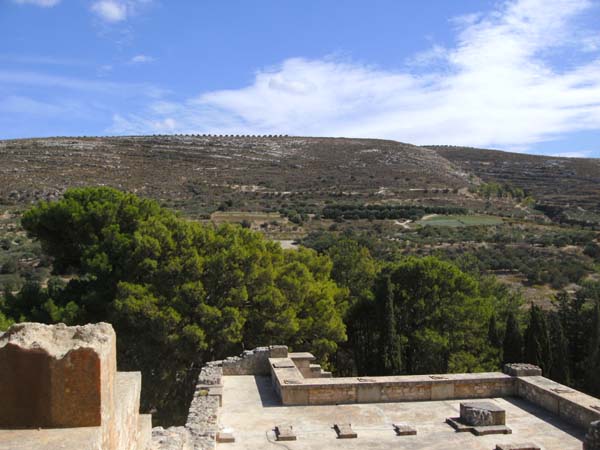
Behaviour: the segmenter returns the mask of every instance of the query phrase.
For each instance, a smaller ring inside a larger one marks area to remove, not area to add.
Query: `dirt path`
[[[404,228],[405,229],[409,229],[411,228],[407,225],[412,222],[410,221],[412,220],[405,220],[404,222],[400,222],[397,220],[395,220],[395,224],[400,226]]]

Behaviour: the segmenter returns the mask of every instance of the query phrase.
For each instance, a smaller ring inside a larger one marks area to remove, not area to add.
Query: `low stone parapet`
[[[539,406],[552,413],[560,417],[567,422],[582,428],[587,429],[591,422],[600,420],[600,400],[541,376],[527,376],[517,378],[517,388],[516,395],[523,398],[532,403]]]
[[[304,378],[302,373],[290,358],[270,358],[273,385],[284,405],[317,405],[347,403],[366,403],[457,399],[497,397],[514,395],[514,377],[499,373],[430,375],[377,377],[313,378]]]

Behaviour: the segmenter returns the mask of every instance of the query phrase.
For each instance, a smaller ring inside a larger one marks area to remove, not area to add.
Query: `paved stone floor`
[[[511,443],[532,442],[547,450],[582,450],[583,432],[566,424],[552,415],[520,399],[508,398],[488,399],[506,410],[506,422],[514,434],[476,437],[470,433],[457,433],[444,422],[447,417],[459,417],[459,401],[440,401],[314,406],[281,406],[271,386],[269,377],[241,376],[225,376],[224,382],[223,404],[220,416],[220,426],[232,428],[237,442],[219,444],[218,449],[260,449],[277,448],[293,450],[308,449],[383,449],[396,448],[410,450],[430,449],[435,450],[493,450],[498,443]],[[275,443],[274,425],[292,425],[298,437],[297,441]],[[331,427],[336,423],[350,423],[359,436],[355,439],[337,439],[335,431]],[[418,431],[417,436],[396,436],[391,425],[398,422],[405,422],[415,426]]]

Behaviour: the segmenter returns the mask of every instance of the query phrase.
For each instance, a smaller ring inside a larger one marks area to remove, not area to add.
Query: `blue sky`
[[[70,135],[104,135],[184,133],[279,134],[386,138],[419,144],[445,144],[478,146],[556,155],[600,157],[600,3],[595,0],[424,0],[418,1],[377,0],[0,0],[0,138]]]

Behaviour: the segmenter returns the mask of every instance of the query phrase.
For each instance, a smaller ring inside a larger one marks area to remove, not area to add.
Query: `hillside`
[[[0,157],[3,162],[0,172],[0,203],[21,203],[36,199],[54,197],[69,186],[96,185],[110,185],[169,202],[193,203],[194,208],[210,208],[225,198],[243,198],[248,201],[265,194],[304,194],[316,199],[343,192],[353,195],[366,196],[388,190],[399,192],[428,187],[449,188],[462,187],[468,184],[468,176],[434,151],[407,144],[378,140],[303,138],[161,136],[157,137],[90,138],[56,138],[4,141],[0,142]]]
[[[17,222],[22,210],[38,200],[59,198],[68,187],[108,185],[154,199],[190,218],[218,223],[236,222],[260,231],[290,247],[297,241],[321,250],[330,235],[350,234],[358,237],[379,258],[392,258],[396,252],[407,254],[436,254],[462,262],[465,255],[475,256],[475,262],[468,263],[470,268],[497,275],[509,285],[524,289],[528,298],[544,303],[560,288],[575,289],[580,282],[594,276],[600,255],[595,229],[600,225],[600,161],[525,155],[498,151],[443,146],[421,147],[387,140],[287,137],[211,136],[166,136],[53,138],[0,141],[0,229],[2,240],[0,252],[0,285],[20,285],[28,278],[46,279],[51,264],[43,258],[38,245],[25,237]],[[482,189],[489,183],[501,183],[501,191],[489,196]],[[513,196],[515,188],[526,196]]]
[[[544,209],[551,215],[563,214],[565,219],[584,222],[588,220],[596,222],[600,219],[600,159],[550,157],[472,148],[445,146],[428,146],[432,150],[466,172],[472,173],[486,182],[508,183],[523,188],[544,205]]]

